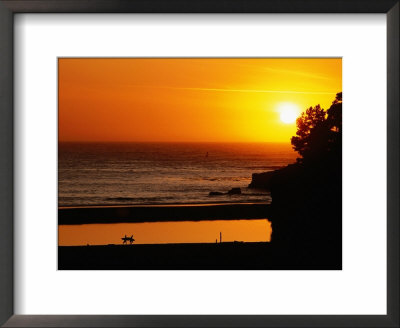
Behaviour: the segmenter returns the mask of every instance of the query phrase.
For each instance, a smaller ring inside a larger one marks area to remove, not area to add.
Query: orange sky
[[[320,104],[325,108],[329,107],[337,92],[342,91],[342,76],[341,59],[152,59],[96,59],[92,58],[82,59],[59,59],[59,141],[160,141],[205,142],[290,142],[290,137],[296,133],[295,123],[285,124],[280,118],[280,111],[284,102],[301,109]]]

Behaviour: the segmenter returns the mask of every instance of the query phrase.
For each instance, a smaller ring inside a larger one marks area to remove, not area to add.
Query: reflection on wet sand
[[[210,221],[190,222],[167,222],[145,223],[126,223],[104,224],[62,225],[58,227],[59,246],[122,244],[121,238],[125,236],[131,236],[135,239],[134,244],[152,244],[175,243],[211,243],[220,242],[220,232],[222,242],[229,242],[236,241],[251,242],[270,241],[272,231],[270,222],[266,219],[256,219],[254,220]]]

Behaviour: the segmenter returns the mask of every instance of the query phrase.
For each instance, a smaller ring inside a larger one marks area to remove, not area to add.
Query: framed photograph
[[[399,327],[399,290],[398,286],[399,230],[399,102],[398,89],[399,1],[306,2],[288,1],[210,3],[111,1],[74,2],[62,1],[0,1],[1,87],[1,220],[0,323],[6,326],[127,326],[301,327],[354,326]]]

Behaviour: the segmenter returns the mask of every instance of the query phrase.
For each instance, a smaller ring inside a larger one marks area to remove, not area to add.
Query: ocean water
[[[59,206],[110,205],[212,203],[269,202],[271,198],[269,192],[246,188],[251,180],[252,173],[270,171],[294,162],[297,156],[289,144],[259,143],[66,143],[60,142],[58,149],[58,196]],[[209,192],[214,191],[226,193],[233,187],[241,187],[242,195],[231,195],[209,196]]]

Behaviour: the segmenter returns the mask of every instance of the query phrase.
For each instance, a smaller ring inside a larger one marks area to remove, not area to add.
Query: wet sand
[[[320,254],[315,251],[315,245],[310,244],[304,245],[294,244],[285,246],[271,242],[225,242],[221,243],[155,244],[114,245],[94,246],[58,246],[58,269],[63,270],[250,270],[341,270],[341,261],[332,261],[333,254]],[[59,225],[72,225],[106,223],[130,223],[217,220],[239,220],[268,218],[271,210],[270,204],[241,204],[202,204],[168,205],[116,206],[96,206],[59,208]]]

